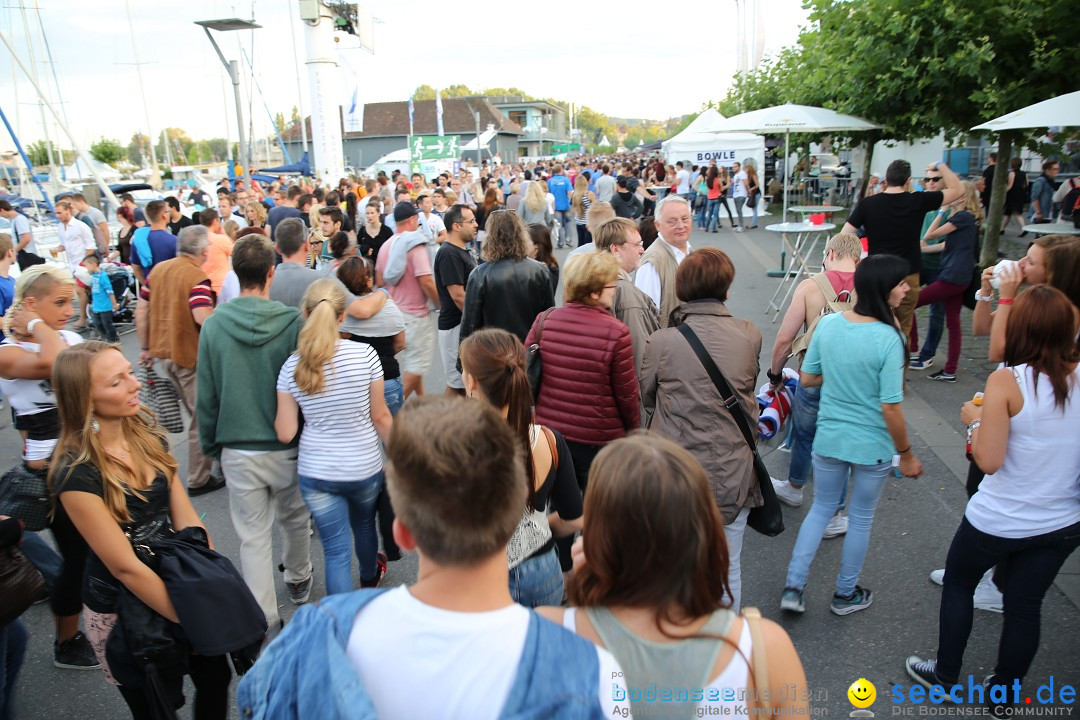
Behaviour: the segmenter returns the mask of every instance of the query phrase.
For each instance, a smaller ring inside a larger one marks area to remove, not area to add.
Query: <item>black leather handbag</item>
[[[0,515],[5,515],[22,520],[26,531],[35,532],[48,528],[51,503],[46,480],[47,470],[30,470],[23,462],[19,462],[16,466],[6,472],[0,480]]]
[[[772,484],[770,476],[758,452],[756,442],[747,418],[734,393],[696,334],[685,322],[677,327],[687,341],[706,370],[710,378],[720,394],[725,407],[729,410],[740,429],[753,454],[754,470],[763,499],[763,505],[750,509],[747,521],[748,526],[762,534],[772,537],[782,533],[784,529],[782,509]]]
[[[540,347],[543,324],[547,317],[554,308],[550,308],[541,315],[537,327],[535,342],[531,344],[527,350],[526,369],[529,382],[532,392],[534,405],[538,397],[542,380],[542,363]]]
[[[0,548],[0,627],[6,626],[25,612],[33,602],[40,598],[44,590],[44,581],[41,574],[22,552],[15,547]]]

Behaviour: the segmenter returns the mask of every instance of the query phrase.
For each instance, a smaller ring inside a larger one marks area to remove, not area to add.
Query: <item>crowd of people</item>
[[[963,296],[973,278],[983,212],[977,190],[941,162],[927,167],[924,192],[912,192],[908,162],[890,164],[884,190],[864,198],[826,248],[822,271],[799,284],[766,363],[767,395],[792,401],[789,479],[769,479],[745,428],[759,425],[762,333],[727,306],[737,267],[720,248],[690,246],[692,230],[715,231],[721,202],[736,232],[761,189],[756,170],[627,162],[619,168],[601,159],[358,181],[224,187],[189,220],[173,198],[140,206],[125,196],[115,252],[76,217],[78,198],[61,211],[68,270],[50,262],[28,265],[5,295],[0,382],[24,439],[24,471],[47,478],[55,552],[16,520],[0,517],[0,547],[20,546],[46,578],[56,628],[54,663],[60,668],[103,669],[137,719],[154,717],[157,690],[120,667],[117,634],[139,652],[126,618],[144,605],[183,638],[196,633],[191,605],[144,561],[143,549],[192,533],[213,540],[189,498],[226,488],[245,592],[223,599],[222,616],[243,615],[244,594],[268,639],[254,666],[184,645],[179,670],[194,680],[196,717],[226,717],[232,670],[244,675],[236,695],[244,717],[354,716],[581,717],[742,712],[805,713],[809,702],[802,662],[785,630],[742,605],[743,537],[776,502],[798,507],[812,476],[813,504],[799,528],[776,608],[803,614],[812,564],[823,538],[845,537],[830,610],[841,617],[870,608],[876,593],[860,583],[875,513],[889,474],[922,475],[903,412],[906,372],[931,366],[937,339],[919,348],[914,308],[940,303],[949,356],[935,380],[956,381]],[[1003,366],[989,377],[981,403],[962,408],[971,448],[970,502],[936,581],[943,585],[938,657],[907,659],[908,674],[929,688],[957,683],[975,607],[1005,612],[999,659],[987,687],[1024,679],[1038,646],[1040,604],[1059,567],[1080,543],[1080,452],[1055,440],[1080,431],[1077,357],[1080,316],[1080,238],[1045,235],[1017,266],[979,274],[972,330],[991,337],[990,358]],[[107,318],[117,307],[101,263],[128,259],[138,282],[136,363],[123,356]],[[182,475],[158,418],[141,400],[144,382],[170,383],[187,415],[187,468]],[[9,718],[27,634],[17,619],[0,629],[0,711]],[[420,557],[415,583],[380,589],[389,565],[411,551]],[[284,623],[274,581],[279,570],[297,614]],[[74,316],[97,327],[104,341],[87,341],[66,327]],[[0,276],[24,251],[0,234]],[[438,361],[447,387],[425,388],[424,377]],[[325,579],[326,598],[311,604],[316,573]],[[323,568],[312,566],[312,534],[323,547]],[[553,251],[574,245],[560,266]]]

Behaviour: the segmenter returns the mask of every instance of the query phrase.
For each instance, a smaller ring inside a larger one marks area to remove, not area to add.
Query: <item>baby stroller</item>
[[[113,313],[113,323],[117,328],[118,334],[124,334],[133,330],[134,318],[133,308],[136,300],[134,275],[128,266],[110,262],[102,262],[101,267],[108,277],[111,283],[118,307]],[[81,265],[75,272],[76,278],[88,288],[91,283],[89,272]]]

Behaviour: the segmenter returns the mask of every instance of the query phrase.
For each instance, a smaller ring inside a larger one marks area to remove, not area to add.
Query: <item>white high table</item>
[[[789,210],[800,214],[804,216],[804,222],[807,222],[809,214],[824,213],[830,214],[840,212],[845,209],[841,206],[825,205],[818,206],[796,206],[788,208]]]
[[[1038,235],[1061,234],[1074,235],[1080,235],[1080,228],[1078,228],[1072,223],[1050,223],[1030,224],[1022,227],[1022,231],[1032,233]]]
[[[781,276],[781,282],[769,303],[766,311],[775,310],[772,322],[775,322],[782,309],[787,303],[797,284],[804,274],[808,274],[808,260],[813,254],[819,242],[830,231],[837,226],[831,223],[815,224],[807,222],[797,223],[790,222],[765,226],[767,231],[782,234],[781,267],[780,272],[769,271],[768,276]],[[789,270],[784,270],[784,258],[789,250],[791,254],[792,264]],[[784,290],[786,285],[787,289],[782,301],[777,305],[776,299]],[[794,245],[789,236],[795,234]]]

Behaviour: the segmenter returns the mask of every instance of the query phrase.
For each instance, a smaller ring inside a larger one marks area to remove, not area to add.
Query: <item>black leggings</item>
[[[193,655],[189,657],[189,674],[195,687],[193,720],[224,720],[229,715],[229,686],[231,679],[231,673],[226,656],[208,656]],[[119,689],[132,714],[133,720],[153,720],[156,716],[152,711],[143,688],[127,687],[120,686]]]
[[[61,569],[51,593],[50,606],[53,614],[60,617],[78,615],[82,608],[82,588],[84,572],[89,549],[87,544],[57,501],[57,507],[55,516],[50,525],[51,530],[63,561]]]

